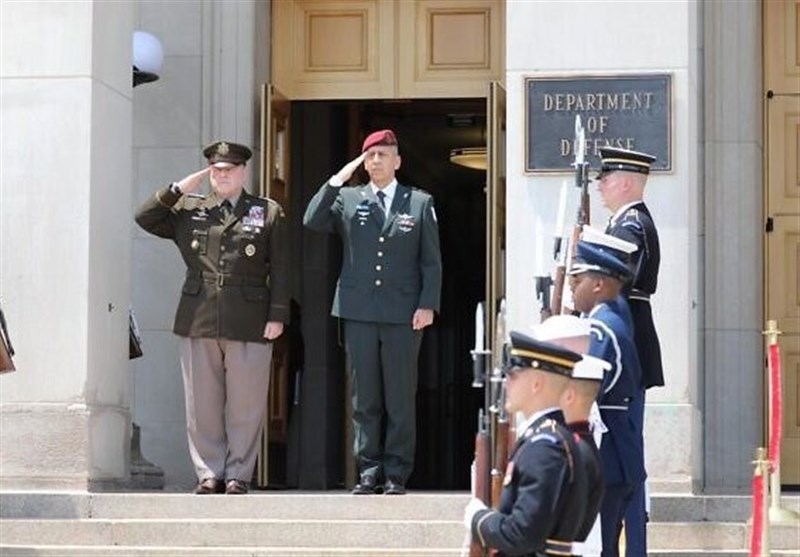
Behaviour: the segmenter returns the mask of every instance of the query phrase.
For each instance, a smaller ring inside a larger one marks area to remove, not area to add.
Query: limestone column
[[[130,436],[127,328],[130,292],[132,87],[130,82],[134,3],[97,1],[7,2],[0,4],[0,278],[0,292],[17,353],[17,372],[0,377],[0,488],[97,489],[126,479]]]

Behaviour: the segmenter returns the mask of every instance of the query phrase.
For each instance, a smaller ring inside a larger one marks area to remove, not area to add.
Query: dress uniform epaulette
[[[192,198],[205,200],[206,199],[206,195],[198,193],[190,193],[185,195],[188,195],[186,196]]]

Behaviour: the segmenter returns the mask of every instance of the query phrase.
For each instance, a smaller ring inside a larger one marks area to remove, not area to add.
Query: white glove
[[[603,434],[609,430],[602,420],[598,406],[595,401],[591,407],[588,421],[589,421],[594,440],[597,447],[599,448],[601,444]]]
[[[482,510],[488,508],[482,501],[477,498],[473,497],[468,504],[465,509],[464,516],[464,524],[467,530],[471,532],[472,523],[474,515],[478,512]]]

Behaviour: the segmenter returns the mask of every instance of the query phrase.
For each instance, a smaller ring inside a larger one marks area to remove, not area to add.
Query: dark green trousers
[[[410,325],[353,321],[345,319],[345,342],[350,360],[354,439],[354,452],[357,462],[359,473],[398,478],[405,483],[413,470],[416,435],[415,421],[416,413],[415,405],[418,369],[418,357],[423,331],[414,331]]]

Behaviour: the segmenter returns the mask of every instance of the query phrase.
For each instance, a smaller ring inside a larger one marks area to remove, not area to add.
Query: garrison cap
[[[203,149],[203,154],[208,160],[209,164],[218,168],[225,168],[243,164],[251,158],[252,152],[249,148],[243,145],[231,142],[223,141],[218,141],[209,145]]]
[[[569,378],[575,363],[581,359],[581,355],[575,352],[548,342],[541,341],[517,331],[510,331],[509,363],[510,367],[532,368],[557,374]]]
[[[585,225],[580,240],[576,246],[576,251],[569,274],[576,275],[587,272],[597,272],[625,282],[631,277],[631,271],[628,265],[629,256],[637,249],[635,244],[607,234],[602,233]]]
[[[645,174],[649,174],[652,163],[656,161],[656,157],[646,153],[619,148],[606,146],[608,147],[600,147],[601,167],[600,171],[597,177],[599,179],[606,174],[616,171],[625,171]]]
[[[366,137],[362,145],[362,153],[367,151],[370,148],[377,145],[392,145],[397,146],[398,144],[396,136],[391,129],[385,129],[383,130],[375,131]]]
[[[583,355],[582,359],[575,364],[572,375],[572,379],[583,380],[602,381],[604,376],[604,372],[611,370],[611,364],[604,360],[590,355]]]

